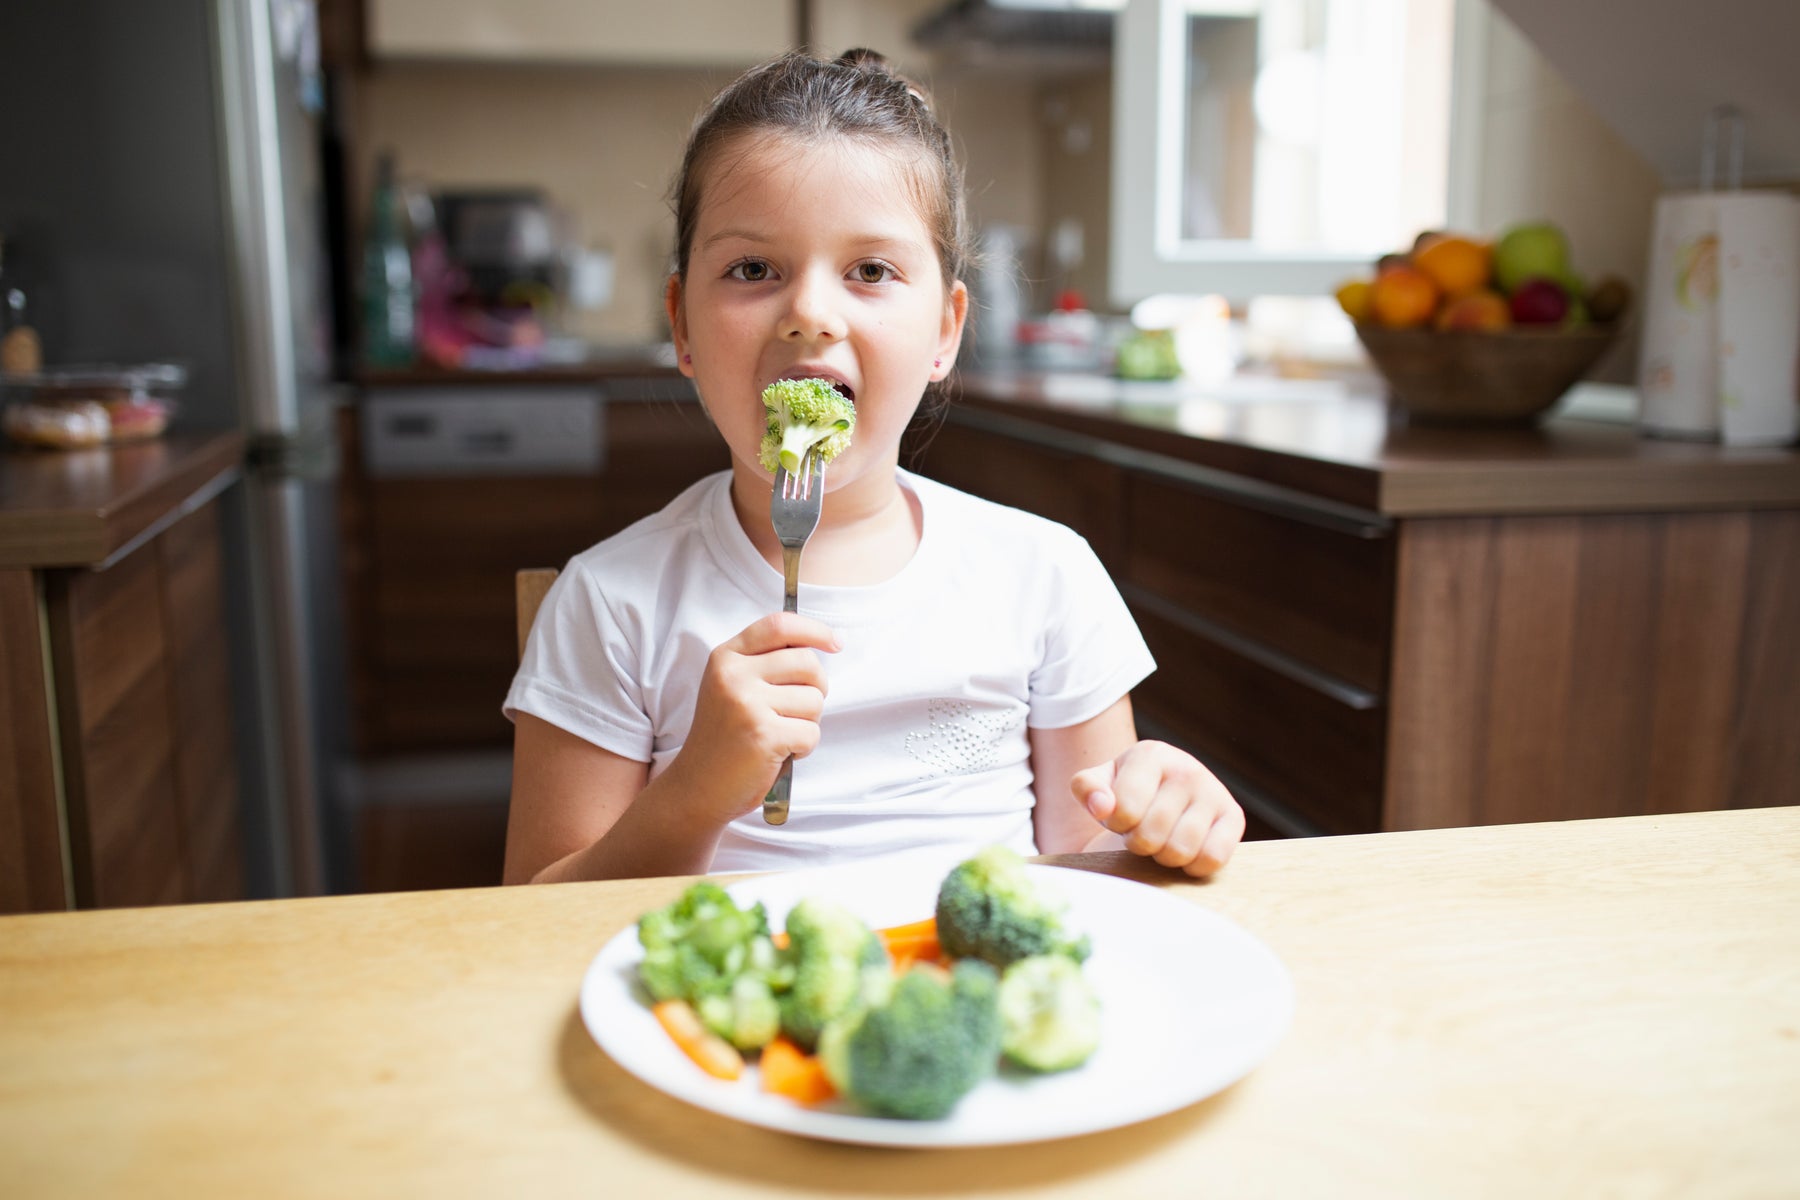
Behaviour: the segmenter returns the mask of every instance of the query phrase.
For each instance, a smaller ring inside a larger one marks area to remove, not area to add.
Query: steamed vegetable
[[[920,964],[899,978],[888,997],[828,1026],[820,1046],[820,1058],[829,1077],[840,1092],[875,1114],[914,1119],[941,1118],[996,1067],[1001,1039],[997,976],[992,967],[976,960],[957,963],[949,972]]]
[[[1064,1071],[1083,1064],[1097,1048],[1101,1031],[1099,999],[1076,962],[1062,955],[1044,955],[1025,958],[1008,967],[1001,979],[998,998],[1002,1027],[1002,1051],[1007,1058],[1021,1067],[1040,1072]]]
[[[765,435],[759,449],[762,467],[773,472],[779,464],[791,474],[799,472],[802,460],[810,450],[816,450],[822,462],[829,462],[849,446],[856,419],[853,402],[831,381],[817,378],[777,380],[762,393],[767,419]]]
[[[1021,856],[1003,846],[989,846],[951,870],[940,886],[936,909],[937,932],[943,952],[953,958],[978,958],[1002,969],[1021,959],[1044,954],[1060,954],[1079,962],[1086,958],[1090,948],[1086,936],[1076,937],[1064,926],[1062,900],[1034,883]]]

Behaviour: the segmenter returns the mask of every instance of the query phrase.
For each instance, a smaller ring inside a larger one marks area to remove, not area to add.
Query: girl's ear
[[[936,361],[930,374],[931,381],[936,382],[946,378],[953,369],[968,316],[969,294],[965,284],[959,280],[953,283],[946,297]]]
[[[681,280],[678,274],[670,274],[665,289],[665,307],[669,320],[678,368],[683,375],[690,377],[694,375],[687,349],[687,332]]]

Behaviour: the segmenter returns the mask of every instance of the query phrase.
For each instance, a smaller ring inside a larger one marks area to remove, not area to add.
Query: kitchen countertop
[[[174,519],[207,501],[238,477],[245,450],[245,436],[235,431],[188,431],[138,443],[69,451],[47,451],[0,444],[0,567],[49,567],[98,565],[109,561]]]
[[[1046,444],[1124,461],[1221,472],[1383,517],[1520,513],[1657,511],[1757,507],[1800,507],[1800,449],[1734,447],[1642,437],[1628,422],[1556,416],[1536,426],[1506,428],[1413,427],[1391,420],[1382,396],[1336,381],[1239,377],[1220,385],[1131,382],[1097,376],[1030,372],[964,372],[950,419],[1000,433],[1026,436],[1054,429]]]
[[[1293,973],[1296,1021],[1270,1058],[1242,1082],[1199,1104],[1137,1125],[1074,1139],[1011,1148],[910,1152],[815,1142],[734,1123],[670,1099],[628,1075],[594,1045],[575,1011],[582,971],[607,939],[684,886],[672,879],[0,917],[0,1152],[10,1196],[683,1195],[754,1196],[1030,1195],[1034,1197],[1234,1195],[1322,1196],[1791,1195],[1800,1164],[1800,807],[1248,843],[1216,882],[1201,885],[1120,853],[1053,860],[1137,879],[1229,917],[1269,944]]]
[[[1628,419],[1590,419],[1582,413],[1617,408],[1628,390],[1582,386],[1548,419],[1534,426],[1474,428],[1411,426],[1392,418],[1376,383],[1240,375],[1220,384],[1125,381],[1090,373],[975,369],[960,371],[952,385],[951,421],[1144,466],[1217,472],[1355,511],[1369,518],[1536,513],[1637,512],[1800,506],[1800,449],[1739,447],[1642,437]],[[664,348],[623,348],[583,363],[518,371],[474,371],[424,367],[362,372],[357,381],[366,387],[551,385],[664,380],[683,384],[675,392],[653,387],[651,398],[692,397]]]

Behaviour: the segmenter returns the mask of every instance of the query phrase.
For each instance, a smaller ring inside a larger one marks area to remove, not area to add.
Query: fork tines
[[[781,467],[781,494],[784,499],[808,499],[817,453],[809,452],[803,458],[800,474],[796,476]]]

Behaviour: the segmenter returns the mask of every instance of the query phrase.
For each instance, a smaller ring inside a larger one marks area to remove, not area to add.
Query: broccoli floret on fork
[[[760,449],[761,465],[772,472],[780,465],[791,474],[797,474],[808,451],[814,451],[827,463],[849,446],[856,418],[853,402],[830,379],[778,379],[762,393],[768,423]]]

